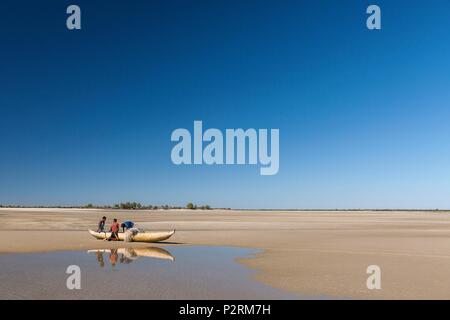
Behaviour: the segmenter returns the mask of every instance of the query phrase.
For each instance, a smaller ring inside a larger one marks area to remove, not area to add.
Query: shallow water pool
[[[294,299],[298,297],[253,280],[254,271],[234,261],[238,258],[247,258],[258,252],[258,250],[227,247],[218,247],[185,246],[181,247],[166,247],[130,248],[42,253],[16,254],[0,254],[0,299]],[[80,273],[79,281],[81,289],[68,290],[67,279],[72,275],[65,272],[70,265],[78,266]]]

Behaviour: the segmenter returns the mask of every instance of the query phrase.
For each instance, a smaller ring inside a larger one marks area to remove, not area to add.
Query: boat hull
[[[175,232],[175,230],[171,230],[173,231],[157,232],[145,232],[139,233],[133,237],[133,242],[147,242],[149,243],[154,242],[158,242],[166,240],[170,238]],[[88,230],[90,234],[94,237],[98,239],[106,239],[110,238],[111,234],[110,232],[96,232],[92,230]],[[125,233],[118,233],[119,240],[124,241],[125,237]]]
[[[139,257],[153,258],[158,259],[169,260],[173,261],[174,258],[171,253],[161,248],[155,247],[151,247],[147,248],[120,248],[116,249],[118,254],[122,254],[128,258],[133,260]],[[104,253],[111,254],[113,250],[111,249],[96,249],[94,250],[88,250],[88,253]]]

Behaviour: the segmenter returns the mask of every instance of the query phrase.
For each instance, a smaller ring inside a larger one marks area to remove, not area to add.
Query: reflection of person
[[[128,258],[125,254],[121,254],[120,261],[119,259],[120,263],[123,263],[128,264],[133,262],[133,260]]]
[[[118,235],[119,230],[120,228],[116,218],[114,218],[110,229],[111,235],[108,241],[114,240],[115,241],[119,240]]]
[[[125,231],[126,230],[130,229],[134,227],[134,222],[130,221],[124,221],[121,225],[121,227],[124,233]]]
[[[117,264],[118,256],[117,249],[111,249],[111,252],[109,258],[110,262],[113,267]]]
[[[137,259],[140,257],[137,254],[134,249],[130,248],[126,248],[125,247],[124,252],[125,250],[124,255],[128,260],[132,261]]]
[[[104,215],[100,221],[99,220],[97,232],[104,232],[104,229],[106,221],[107,218]]]
[[[99,263],[100,267],[104,267],[104,263],[103,254],[101,251],[96,251],[97,260]]]

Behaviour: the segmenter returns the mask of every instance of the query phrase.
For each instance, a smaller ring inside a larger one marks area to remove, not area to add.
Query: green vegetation
[[[194,204],[192,203],[188,203],[186,206],[186,208],[191,210],[194,209]]]
[[[141,203],[133,202],[127,202],[125,203],[116,204],[115,207],[115,208],[131,210],[141,209],[142,207]]]
[[[168,204],[160,205],[143,205],[138,202],[123,202],[112,205],[97,205],[92,203],[88,203],[84,205],[74,205],[70,206],[54,205],[43,206],[43,205],[36,206],[30,205],[26,206],[18,205],[8,205],[0,204],[0,208],[44,208],[79,209],[106,209],[111,210],[115,209],[126,210],[160,210],[181,209],[198,210],[196,209],[205,210],[211,210],[212,208],[208,205],[203,205],[199,206],[190,202],[185,207],[166,205]]]
[[[186,209],[193,210],[199,209],[204,210],[211,210],[211,207],[208,205],[206,205],[198,206],[190,202],[186,205]]]

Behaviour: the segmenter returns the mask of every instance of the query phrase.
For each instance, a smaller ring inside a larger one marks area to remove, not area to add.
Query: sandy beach
[[[13,209],[1,208],[0,213],[0,253],[44,252],[66,250],[83,250],[110,247],[141,247],[149,244],[97,241],[87,233],[87,228],[95,229],[99,218],[105,214],[109,219],[115,217],[122,221],[128,218],[149,230],[165,230],[176,229],[176,235],[158,247],[184,246],[227,246],[262,249],[254,258],[239,259],[238,262],[256,270],[255,280],[290,293],[313,296],[324,296],[337,298],[388,299],[449,299],[450,259],[450,214],[429,212],[324,212],[200,210],[135,211],[84,209]],[[366,286],[367,275],[366,270],[369,265],[379,265],[382,272],[382,290],[368,290]]]

